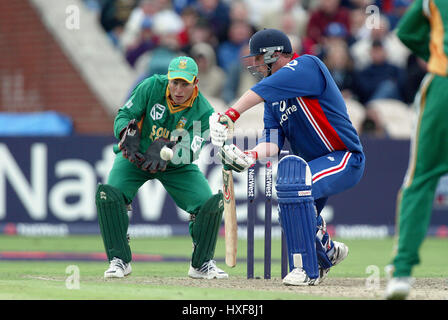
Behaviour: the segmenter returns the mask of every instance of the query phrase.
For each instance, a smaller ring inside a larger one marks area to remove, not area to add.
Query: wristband
[[[258,160],[258,153],[255,151],[251,150],[249,151],[245,151],[246,155],[247,154],[256,160]]]
[[[231,108],[229,108],[225,113],[234,123],[240,116],[240,114],[235,109]]]

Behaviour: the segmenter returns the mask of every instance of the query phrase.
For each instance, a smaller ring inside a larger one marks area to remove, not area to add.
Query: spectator
[[[372,42],[376,40],[381,41],[385,49],[388,63],[392,64],[400,68],[404,68],[408,57],[410,53],[409,49],[406,48],[397,37],[394,32],[390,32],[390,25],[388,19],[384,15],[380,15],[379,24],[377,28],[373,28],[370,30],[370,34],[368,38],[359,40],[352,45],[350,50],[355,62],[355,68],[359,70],[363,68],[371,63],[371,57],[365,53],[369,52]]]
[[[407,104],[411,104],[414,100],[416,94],[425,75],[427,71],[426,66],[426,62],[422,59],[418,57],[414,54],[410,54],[407,60],[407,65],[405,69],[403,82],[402,89],[402,93],[403,101]]]
[[[366,113],[364,106],[358,101],[356,95],[354,95],[354,85],[355,77],[352,58],[350,57],[347,43],[343,40],[339,39],[332,42],[327,51],[324,60],[323,60],[331,74],[342,94],[347,107],[347,110],[353,125],[358,132],[362,132],[362,123],[365,119]]]
[[[366,27],[366,20],[367,16],[363,8],[357,8],[351,10],[349,15],[350,23],[350,28],[349,32],[350,36],[348,40],[349,46],[358,41],[363,40],[368,38],[370,34],[370,30]]]
[[[182,15],[182,14],[186,8],[193,6],[197,1],[198,0],[171,0],[173,8],[177,14]]]
[[[198,66],[198,78],[200,79],[199,86],[199,90],[208,98],[221,98],[222,91],[224,86],[226,76],[223,70],[217,65],[216,60],[216,55],[214,50],[212,46],[206,43],[197,43],[192,47],[190,52],[191,56],[196,62]]]
[[[341,0],[319,0],[319,6],[317,10],[312,13],[307,26],[306,35],[304,42],[304,49],[305,53],[314,54],[316,45],[322,42],[322,38],[328,25],[333,22],[338,22],[345,26],[345,30],[350,30],[349,10],[339,6]]]
[[[251,14],[249,11],[247,4],[242,0],[232,0],[230,4],[230,21],[245,21],[250,25],[252,29],[252,33],[255,33],[257,30],[256,26],[251,23],[250,20]]]
[[[409,6],[412,2],[412,0],[393,0],[393,5],[390,12],[386,13],[390,24],[390,28],[391,30],[395,29],[396,26],[398,22]]]
[[[360,101],[366,108],[366,117],[363,128],[364,132],[372,133],[377,136],[383,136],[386,131],[377,109],[369,105],[376,100],[383,99],[387,99],[402,100],[400,92],[399,81],[402,76],[399,68],[387,62],[387,58],[385,49],[381,41],[375,39],[370,50],[371,64],[361,71],[356,73],[355,80],[355,90]]]
[[[152,23],[155,15],[162,10],[161,3],[157,0],[143,0],[137,7],[133,9],[128,19],[125,24],[123,33],[120,39],[121,45],[125,52],[130,49],[134,48],[140,43],[141,35],[140,35],[143,26],[147,27],[150,20],[152,25]]]
[[[199,17],[194,26],[191,27],[188,31],[188,36],[189,42],[182,47],[182,52],[183,51],[189,54],[191,49],[195,44],[204,42],[210,44],[214,48],[215,52],[219,44],[217,38],[213,32],[207,20],[201,17]]]
[[[331,47],[330,45],[323,60],[330,72],[338,87],[345,98],[352,97],[353,93],[354,83],[354,77],[353,62],[349,54],[348,48],[346,42],[342,40],[332,41]]]
[[[380,40],[375,40],[372,44],[370,51],[371,64],[359,72],[357,73],[356,80],[357,93],[361,103],[368,104],[370,100],[381,99],[392,99],[401,100],[401,97],[398,83],[399,83],[401,70],[397,67],[389,63],[387,59],[385,48]]]
[[[294,17],[292,12],[288,12],[284,14],[283,18],[280,23],[281,24],[276,27],[277,28],[281,30],[286,34],[289,35],[298,35],[298,31],[299,27],[297,22],[295,18]]]
[[[276,11],[280,11],[282,6],[282,2],[277,0],[244,0],[250,13],[249,19],[249,23],[254,26],[258,29],[264,28],[265,26],[263,18],[265,14]]]
[[[344,25],[336,22],[331,22],[326,28],[320,44],[316,45],[315,50],[315,55],[319,57],[323,61],[327,52],[333,45],[333,43],[339,44],[341,42],[347,43],[347,39],[349,35],[347,30]]]
[[[250,52],[249,45],[245,44],[241,49],[239,54],[239,58],[233,62],[229,69],[226,79],[222,95],[222,99],[224,100],[226,104],[231,104],[234,100],[242,95],[246,90],[251,88],[256,82],[255,78],[251,75],[247,68],[250,62],[250,59],[242,59],[241,57],[248,55]]]
[[[242,20],[249,21],[250,19],[250,14],[247,6],[245,2],[241,0],[234,0],[230,2],[230,10],[229,14],[230,20]]]
[[[152,30],[153,21],[150,17],[146,17],[142,22],[142,27],[140,33],[139,39],[137,41],[134,45],[128,47],[126,51],[126,59],[133,68],[140,56],[153,49],[158,45],[158,39],[155,35]]]
[[[179,34],[183,29],[183,21],[173,10],[163,10],[154,17],[153,26],[153,32],[159,38],[158,46],[140,58],[135,68],[140,76],[137,80],[137,83],[147,77],[157,74],[166,74],[169,63],[172,59],[183,54],[183,53],[180,49],[179,38]]]
[[[189,45],[190,41],[190,37],[191,31],[197,23],[200,17],[198,13],[194,8],[190,6],[191,7],[186,7],[181,13],[180,15],[183,21],[184,27],[179,36],[179,39],[181,47],[185,47]]]
[[[195,7],[201,17],[205,18],[208,22],[212,30],[213,34],[217,37],[220,42],[227,40],[227,29],[229,28],[230,18],[229,6],[221,0],[197,0]]]
[[[104,0],[103,4],[101,8],[100,19],[100,23],[103,28],[112,42],[115,46],[120,47],[120,38],[123,31],[124,26],[130,15],[132,11],[138,4],[138,0]]]
[[[252,34],[252,30],[250,25],[245,21],[232,21],[230,27],[228,31],[228,40],[221,43],[218,47],[217,53],[218,59],[218,65],[227,73],[228,73],[233,62],[238,60],[241,49],[245,44],[247,44]]]
[[[266,12],[263,16],[263,27],[268,28],[277,28],[281,27],[285,17],[291,17],[294,22],[294,26],[295,28],[294,33],[301,38],[305,35],[309,16],[306,10],[303,8],[301,0],[282,0],[282,6],[277,9]],[[290,34],[290,32],[284,28],[281,29],[287,34]]]

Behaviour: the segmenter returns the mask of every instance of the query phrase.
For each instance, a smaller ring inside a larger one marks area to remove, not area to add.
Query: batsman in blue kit
[[[250,54],[244,58],[253,59],[249,71],[260,81],[241,96],[234,105],[224,113],[214,113],[209,117],[211,139],[213,144],[220,147],[219,155],[223,162],[237,172],[244,171],[259,159],[278,155],[287,138],[292,154],[279,160],[275,188],[277,193],[280,223],[286,237],[290,272],[283,280],[284,285],[317,285],[323,281],[331,267],[339,263],[347,257],[349,249],[345,244],[331,240],[326,230],[326,224],[320,214],[328,198],[354,186],[360,181],[364,171],[365,159],[359,137],[349,118],[343,97],[324,63],[316,57],[311,55],[300,56],[293,52],[289,38],[281,31],[274,29],[264,29],[254,33],[249,42]],[[242,113],[264,101],[264,128],[263,135],[252,150],[242,151],[237,146],[226,144],[227,140],[232,137],[234,124]]]

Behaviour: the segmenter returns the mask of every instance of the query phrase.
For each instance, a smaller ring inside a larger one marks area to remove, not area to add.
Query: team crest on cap
[[[179,67],[181,69],[185,69],[187,66],[187,60],[185,59],[181,59],[179,62],[178,68]]]

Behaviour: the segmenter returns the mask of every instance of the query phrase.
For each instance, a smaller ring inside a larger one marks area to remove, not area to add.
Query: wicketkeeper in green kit
[[[104,273],[104,278],[121,278],[131,273],[131,265],[132,255],[127,236],[129,221],[127,209],[139,189],[147,180],[158,179],[177,205],[190,214],[189,231],[193,241],[193,250],[191,263],[188,275],[193,278],[227,278],[228,274],[217,267],[213,259],[219,228],[222,220],[223,208],[222,193],[213,194],[205,177],[193,161],[198,158],[209,128],[209,117],[214,111],[210,104],[198,90],[198,68],[194,60],[189,57],[182,56],[174,59],[170,62],[167,75],[155,75],[145,79],[136,86],[126,104],[119,110],[114,123],[114,134],[120,141],[116,150],[117,154],[106,184],[99,184],[96,193],[96,202],[99,225],[110,266]],[[163,147],[173,150],[173,156],[170,161],[160,153]]]
[[[440,177],[448,173],[448,0],[415,0],[398,24],[397,35],[402,42],[418,56],[427,62],[427,74],[423,80],[414,102],[418,117],[411,140],[411,148],[409,166],[402,186],[398,195],[397,204],[398,225],[397,234],[398,243],[397,252],[392,262],[392,277],[388,283],[385,295],[386,299],[403,299],[407,297],[410,291],[413,280],[411,276],[412,268],[420,262],[419,255],[419,250],[426,235],[430,221],[436,188]]]

